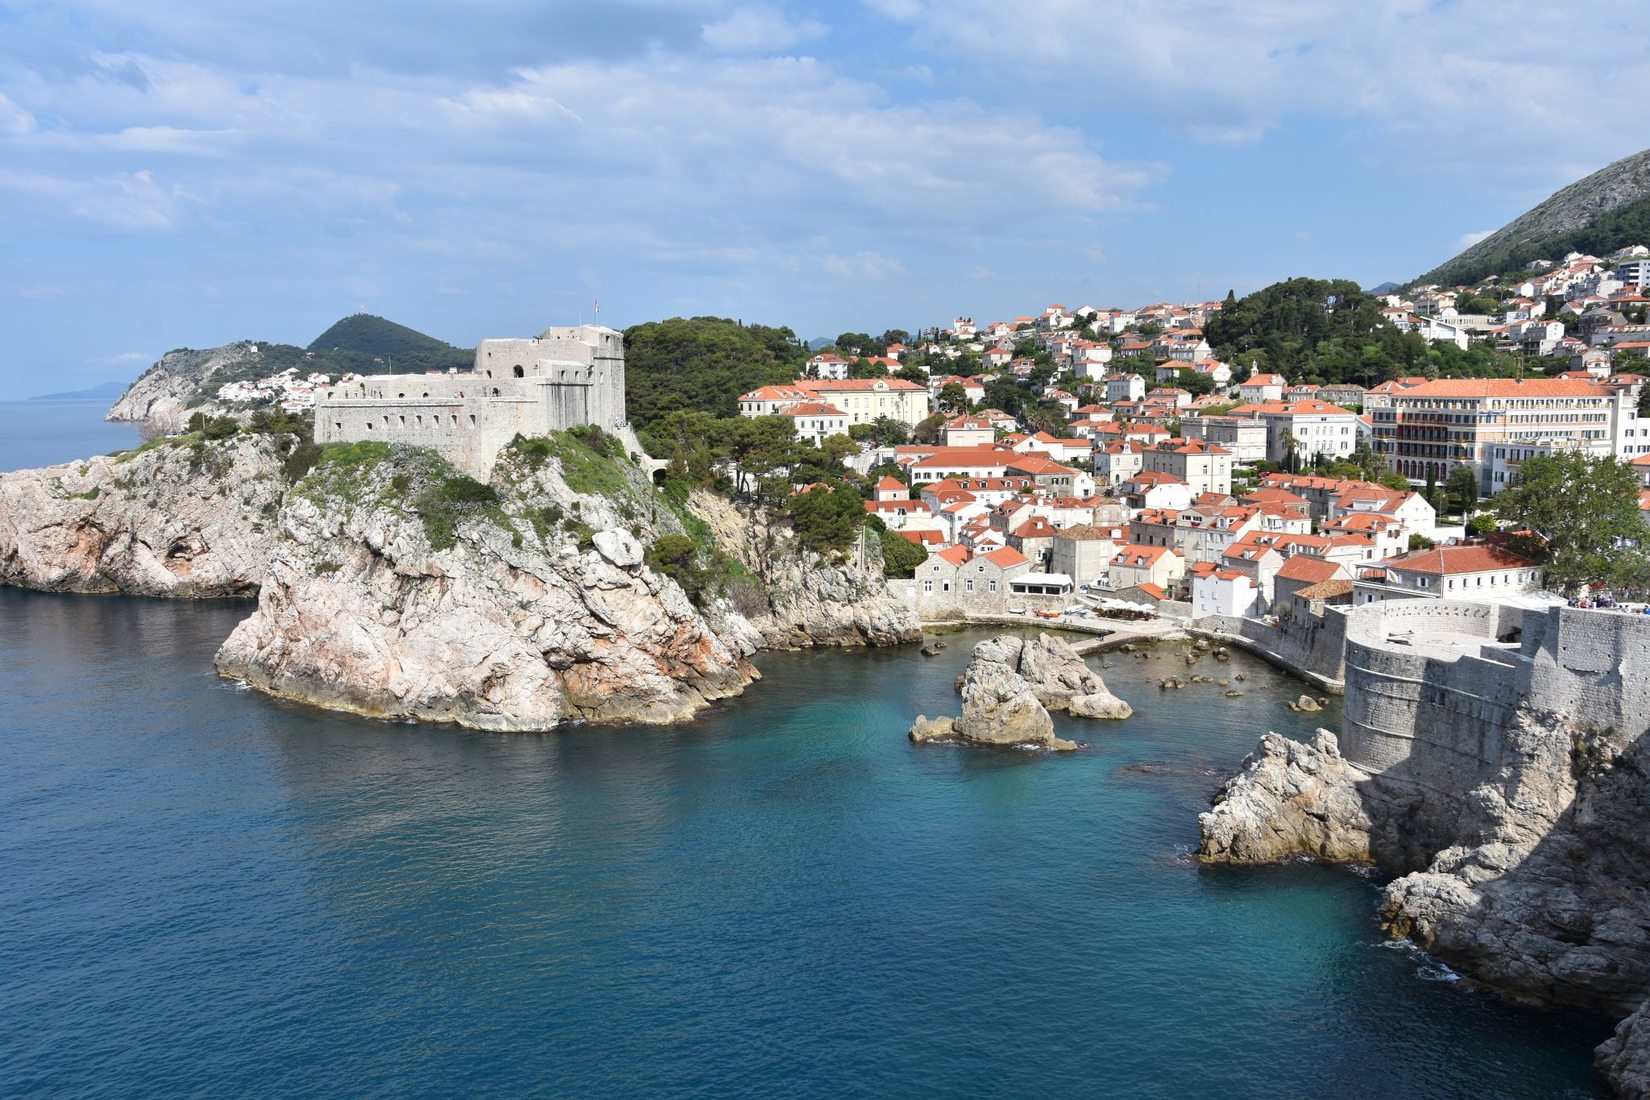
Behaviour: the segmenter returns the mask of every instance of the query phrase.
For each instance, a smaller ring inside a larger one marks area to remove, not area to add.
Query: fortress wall
[[[1650,617],[1561,607],[1552,609],[1544,615],[1530,615],[1523,648],[1531,663],[1530,701],[1538,708],[1560,714],[1582,729],[1616,729],[1636,736],[1650,730]]]
[[[1362,768],[1448,795],[1461,795],[1499,766],[1502,758],[1501,735],[1527,690],[1531,661],[1518,651],[1483,650],[1479,654],[1445,655],[1423,648],[1430,634],[1470,635],[1491,642],[1517,626],[1521,612],[1489,604],[1424,600],[1381,602],[1347,613],[1346,692],[1341,740],[1343,754]],[[1416,645],[1388,639],[1408,633]]]

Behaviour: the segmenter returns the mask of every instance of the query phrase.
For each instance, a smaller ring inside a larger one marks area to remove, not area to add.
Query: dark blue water
[[[1140,712],[1124,724],[1061,724],[1095,747],[1066,757],[910,745],[903,735],[914,713],[952,711],[966,638],[930,661],[911,651],[765,655],[766,680],[698,722],[675,728],[578,729],[550,736],[490,735],[336,717],[270,701],[213,678],[209,657],[246,607],[45,596],[0,589],[0,1093],[15,1096],[539,1094],[622,1096],[1589,1096],[1589,1051],[1609,1022],[1523,1012],[1441,980],[1422,960],[1381,945],[1371,916],[1376,887],[1349,872],[1307,865],[1244,871],[1202,869],[1182,859],[1209,791],[1268,726],[1302,734],[1310,724],[1273,702],[1299,687],[1246,660],[1249,695],[1230,701],[1211,688],[1163,694],[1141,681],[1185,666],[1115,657],[1106,675]]]
[[[101,420],[111,402],[104,400],[77,400],[51,401],[0,401],[0,472],[62,463],[133,447],[140,441],[137,426],[123,423],[113,424]]]

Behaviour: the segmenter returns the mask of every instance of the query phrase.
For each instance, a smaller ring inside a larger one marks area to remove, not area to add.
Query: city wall
[[[1466,602],[1415,600],[1372,603],[1347,613],[1345,691],[1340,749],[1350,761],[1390,782],[1406,784],[1432,795],[1427,812],[1453,816],[1463,795],[1514,761],[1504,747],[1504,735],[1523,705],[1538,713],[1556,715],[1579,730],[1617,729],[1638,735],[1650,725],[1650,617],[1560,607],[1541,611]]]

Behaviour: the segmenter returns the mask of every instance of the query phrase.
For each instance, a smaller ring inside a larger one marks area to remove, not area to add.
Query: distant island
[[[84,389],[51,393],[32,396],[26,400],[37,401],[107,400],[120,397],[128,387],[129,383],[121,381],[110,381]]]

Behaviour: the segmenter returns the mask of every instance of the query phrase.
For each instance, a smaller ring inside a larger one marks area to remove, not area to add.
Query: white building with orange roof
[[[1274,402],[1282,400],[1287,383],[1283,376],[1273,373],[1256,372],[1236,386],[1236,394],[1242,401],[1251,403]]]
[[[1180,423],[1182,439],[1199,440],[1221,447],[1229,452],[1234,463],[1245,464],[1262,461],[1266,459],[1268,429],[1264,420],[1226,415],[1208,416],[1200,415],[1182,416]]]
[[[751,418],[778,414],[784,407],[801,402],[818,400],[812,392],[795,385],[766,385],[740,395],[738,402],[740,415]]]
[[[1098,485],[1107,488],[1115,488],[1132,479],[1144,469],[1144,446],[1138,442],[1120,439],[1114,439],[1096,445],[1092,452],[1093,471]]]
[[[1255,613],[1261,601],[1261,593],[1253,578],[1242,571],[1210,562],[1197,562],[1188,567],[1192,619],[1213,615],[1241,617]]]
[[[1632,427],[1637,414],[1631,395],[1592,381],[1521,379],[1454,379],[1426,382],[1390,396],[1390,406],[1372,411],[1374,447],[1392,469],[1415,483],[1433,479],[1442,484],[1456,466],[1466,466],[1479,478],[1480,492],[1487,495],[1505,487],[1493,481],[1494,448],[1543,445],[1566,439],[1587,450],[1601,445],[1605,453],[1615,453],[1619,434]]]
[[[1147,389],[1145,380],[1139,375],[1125,370],[1106,375],[1104,379],[1104,396],[1106,401],[1113,404],[1119,401],[1132,401],[1142,399]]]
[[[1200,439],[1178,439],[1168,438],[1142,450],[1143,471],[1165,473],[1187,484],[1194,493],[1230,494],[1233,457],[1228,450]]]
[[[946,421],[941,425],[939,433],[941,445],[948,447],[976,447],[991,446],[995,440],[996,432],[991,422],[983,417],[966,414],[961,414]]]
[[[1375,563],[1355,570],[1355,602],[1360,605],[1382,599],[1405,598],[1430,598],[1492,602],[1542,590],[1544,578],[1539,564],[1501,548],[1482,544],[1463,544],[1419,550]]]
[[[796,437],[820,446],[827,437],[835,435],[848,435],[848,419],[847,414],[831,405],[816,401],[803,401],[784,406],[775,414],[790,419]]]
[[[1114,555],[1108,566],[1107,583],[1114,591],[1146,584],[1154,584],[1166,590],[1176,587],[1185,575],[1186,565],[1180,554],[1169,547],[1126,544]]]
[[[849,424],[869,424],[883,417],[915,426],[930,414],[930,397],[928,389],[921,385],[899,378],[874,378],[876,379],[805,380],[798,383],[799,388],[809,391],[813,400],[825,401],[847,414]]]

